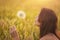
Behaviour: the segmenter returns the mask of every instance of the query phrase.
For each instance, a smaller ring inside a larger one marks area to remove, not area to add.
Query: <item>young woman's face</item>
[[[40,23],[38,21],[38,17],[37,15],[35,22],[36,25],[39,26],[40,26]]]

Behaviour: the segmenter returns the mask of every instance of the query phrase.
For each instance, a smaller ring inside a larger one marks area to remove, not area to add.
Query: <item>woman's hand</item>
[[[16,26],[11,26],[9,30],[10,33],[12,38],[14,39],[12,40],[19,40],[19,36],[17,30],[16,31]]]

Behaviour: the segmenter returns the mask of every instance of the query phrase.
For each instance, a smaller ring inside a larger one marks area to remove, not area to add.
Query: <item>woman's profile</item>
[[[43,8],[40,13],[37,20],[37,24],[40,28],[40,40],[60,40],[60,39],[57,35],[56,33],[57,27],[57,22],[58,20],[56,15],[54,11],[50,9],[46,8]]]

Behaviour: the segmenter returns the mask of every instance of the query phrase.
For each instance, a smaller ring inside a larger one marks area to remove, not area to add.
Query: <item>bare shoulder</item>
[[[58,40],[58,38],[53,34],[49,34],[47,35],[46,35],[39,40]]]

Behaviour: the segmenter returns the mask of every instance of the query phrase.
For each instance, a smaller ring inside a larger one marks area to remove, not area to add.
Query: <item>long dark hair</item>
[[[38,22],[40,22],[40,38],[44,36],[49,33],[52,33],[58,37],[56,34],[57,24],[57,17],[55,13],[55,12],[50,9],[46,8],[43,8],[40,13],[38,17]]]

